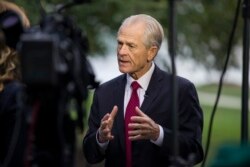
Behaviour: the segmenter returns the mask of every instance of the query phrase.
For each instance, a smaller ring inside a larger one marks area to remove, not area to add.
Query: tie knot
[[[141,87],[139,83],[135,81],[131,83],[131,86],[134,91],[135,91],[140,87]]]

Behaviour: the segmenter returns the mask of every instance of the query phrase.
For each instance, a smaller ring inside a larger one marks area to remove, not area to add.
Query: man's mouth
[[[120,60],[119,59],[119,64],[128,64],[129,62],[130,61]]]

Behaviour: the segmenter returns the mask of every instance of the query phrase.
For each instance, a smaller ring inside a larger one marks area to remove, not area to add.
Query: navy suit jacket
[[[126,81],[126,75],[124,74],[101,85],[95,92],[90,114],[89,119],[89,129],[83,141],[83,149],[85,157],[89,163],[98,163],[105,159],[105,167],[125,167],[126,158],[125,157],[124,112],[124,97]],[[162,126],[164,131],[164,137],[162,146],[158,146],[154,144],[149,140],[132,141],[133,153],[132,151],[133,167],[165,167],[170,166],[171,162],[170,160],[173,154],[172,149],[173,144],[172,139],[173,133],[172,105],[173,101],[171,75],[161,70],[156,66],[146,92],[147,95],[144,100],[140,109],[158,124]],[[178,125],[179,129],[178,133],[179,153],[180,157],[185,160],[189,159],[189,157],[193,157],[193,163],[199,163],[203,158],[203,151],[201,142],[203,123],[203,114],[199,102],[196,90],[193,84],[189,81],[181,77],[177,77],[178,101]],[[100,124],[101,120],[106,113],[111,112],[114,105],[118,105],[118,112],[114,121],[112,132],[114,139],[110,141],[106,150],[105,151],[100,148],[96,140],[96,134]]]

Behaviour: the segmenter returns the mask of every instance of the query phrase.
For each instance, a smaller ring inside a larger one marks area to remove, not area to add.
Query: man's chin
[[[122,73],[129,73],[131,72],[127,69],[121,68],[119,68],[119,71]]]

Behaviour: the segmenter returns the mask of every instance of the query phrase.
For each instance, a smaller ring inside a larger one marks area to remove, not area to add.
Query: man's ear
[[[148,56],[147,61],[152,61],[155,57],[157,54],[158,50],[159,50],[157,46],[152,46],[148,51]]]

